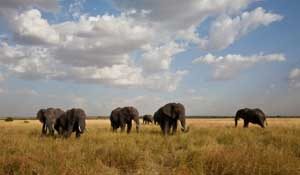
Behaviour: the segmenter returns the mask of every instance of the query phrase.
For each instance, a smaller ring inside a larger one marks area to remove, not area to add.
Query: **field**
[[[300,119],[268,119],[268,128],[262,129],[251,124],[249,129],[242,129],[242,121],[237,128],[233,128],[233,119],[189,119],[187,122],[191,128],[188,133],[178,133],[173,136],[164,137],[160,133],[159,127],[154,125],[143,125],[139,134],[134,132],[130,134],[122,133],[111,133],[109,120],[87,120],[87,132],[79,139],[74,139],[74,133],[70,139],[40,137],[41,125],[38,121],[32,120],[25,122],[21,120],[10,122],[0,121],[0,174],[24,174],[71,175],[84,174],[88,175],[111,174],[147,174],[151,175],[160,174],[169,174],[188,175],[192,174],[215,175],[267,175],[272,174],[281,175],[295,175],[300,174]]]

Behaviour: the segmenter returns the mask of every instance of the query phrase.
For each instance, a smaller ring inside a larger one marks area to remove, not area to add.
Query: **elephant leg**
[[[132,126],[132,122],[131,121],[127,123],[127,133],[130,133],[131,131]]]
[[[242,127],[247,128],[248,128],[249,122],[248,120],[244,120],[244,126]]]
[[[177,121],[178,120],[174,121],[172,129],[172,134],[175,134],[177,130]]]
[[[58,133],[59,135],[63,135],[63,128],[61,127],[58,128]]]
[[[66,132],[64,133],[64,137],[66,137],[66,138],[71,136],[73,129],[73,125],[69,124],[69,125]]]
[[[169,122],[169,126],[167,132],[169,136],[171,132],[171,128],[173,128],[173,124],[170,120]]]
[[[121,127],[121,132],[124,132],[125,130],[125,124],[122,123],[120,127]]]
[[[166,135],[168,134],[170,130],[169,121],[165,121],[164,123],[163,134]]]

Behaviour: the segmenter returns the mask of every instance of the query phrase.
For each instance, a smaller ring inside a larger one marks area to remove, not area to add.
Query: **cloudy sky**
[[[35,114],[38,109],[51,106],[65,109],[73,107],[83,107],[89,115],[108,115],[113,108],[120,106],[136,106],[141,114],[152,113],[160,106],[168,102],[180,102],[184,104],[188,115],[233,115],[239,107],[260,107],[269,115],[300,115],[300,23],[299,0],[184,0],[42,0],[0,0],[0,115],[26,116]]]

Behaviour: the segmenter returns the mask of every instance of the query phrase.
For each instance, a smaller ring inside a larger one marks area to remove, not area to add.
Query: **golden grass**
[[[141,134],[132,133],[128,135],[124,133],[111,133],[109,120],[87,120],[87,131],[79,140],[74,138],[66,139],[46,137],[40,137],[41,123],[30,120],[28,124],[21,120],[10,122],[0,121],[0,174],[59,174],[66,175],[85,174],[89,175],[98,174],[170,174],[187,175],[192,174],[215,175],[251,175],[255,174],[268,175],[295,175],[300,174],[300,119],[268,119],[268,128],[262,129],[251,124],[249,129],[241,129],[242,121],[238,128],[233,128],[233,119],[190,119],[186,122],[190,125],[190,132],[183,134],[179,132],[173,136],[163,137],[160,133],[159,127],[152,125],[142,125]]]

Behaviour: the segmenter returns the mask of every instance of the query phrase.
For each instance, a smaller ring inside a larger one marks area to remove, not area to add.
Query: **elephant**
[[[172,127],[172,134],[176,133],[177,129],[177,125],[178,119],[181,123],[181,127],[182,126],[181,130],[184,132],[188,132],[189,128],[186,126],[185,111],[185,106],[180,103],[168,103],[157,110],[154,115],[154,120],[159,124],[163,134],[166,135],[166,134],[170,134],[170,130]]]
[[[143,124],[148,124],[153,123],[153,117],[150,115],[144,115],[143,118]]]
[[[140,127],[139,117],[139,113],[137,109],[131,106],[126,106],[128,107],[119,107],[113,110],[110,115],[111,126],[113,130],[113,132],[116,132],[119,127],[121,128],[121,132],[124,132],[125,128],[126,124],[127,126],[127,133],[130,133],[131,131],[132,124],[132,120],[134,120],[136,124],[136,132],[139,133]]]
[[[71,136],[72,132],[76,132],[76,138],[79,138],[81,134],[83,134],[85,130],[86,126],[86,114],[84,110],[79,108],[73,108],[69,110],[68,110],[59,118],[58,119],[55,125],[55,129],[59,131],[59,135],[61,135],[67,138]]]
[[[244,108],[237,111],[235,117],[235,127],[237,127],[238,121],[241,117],[244,121],[244,128],[247,128],[249,124],[250,123],[257,124],[263,128],[265,128],[265,123],[267,126],[266,117],[266,116],[262,110],[257,108],[254,109]]]
[[[58,118],[60,118],[64,113],[64,111],[59,108],[48,108],[46,109],[40,109],[37,113],[37,118],[42,124],[42,135],[46,135],[48,129],[49,134],[53,136],[54,134],[54,126]],[[57,131],[58,133],[58,130]]]

